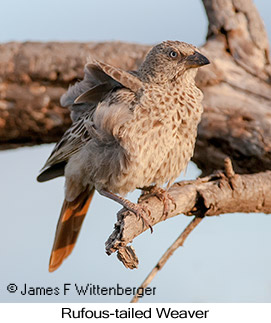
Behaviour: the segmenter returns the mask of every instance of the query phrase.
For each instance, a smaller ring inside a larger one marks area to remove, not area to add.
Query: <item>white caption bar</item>
[[[94,322],[124,322],[128,319],[133,322],[137,321],[160,322],[183,322],[234,323],[253,323],[257,322],[266,323],[271,323],[271,304],[203,304],[199,303],[193,304],[166,303],[162,304],[128,304],[86,303],[82,304],[76,303],[49,303],[2,303],[0,306],[0,321],[5,323],[26,322],[30,323],[67,322],[75,321],[78,322],[83,321]]]

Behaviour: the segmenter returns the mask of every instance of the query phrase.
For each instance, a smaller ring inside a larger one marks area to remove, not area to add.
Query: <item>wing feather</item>
[[[93,116],[99,103],[110,97],[110,95],[119,89],[126,88],[133,92],[137,91],[142,87],[142,83],[134,72],[127,72],[107,64],[96,61],[92,61],[85,66],[84,73],[84,79],[70,87],[66,93],[61,98],[61,106],[70,106],[71,112],[71,118],[73,122],[72,126],[66,131],[61,139],[55,146],[52,152],[41,171],[37,179],[40,182],[46,181],[56,177],[64,175],[64,169],[70,157],[81,149],[87,141],[91,139],[90,129],[93,124]]]
[[[47,160],[39,175],[37,179],[40,183],[56,177],[64,175],[64,168],[67,162],[72,155],[80,150],[87,140],[91,139],[91,136],[88,132],[86,124],[90,122],[91,115],[86,114],[80,119],[72,125],[64,134],[60,141],[56,144],[51,154]],[[60,170],[62,166],[63,170]],[[54,171],[57,169],[57,172]]]

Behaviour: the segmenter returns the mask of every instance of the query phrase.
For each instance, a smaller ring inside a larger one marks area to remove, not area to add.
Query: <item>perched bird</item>
[[[37,179],[41,182],[65,175],[65,198],[57,226],[55,239],[50,260],[49,271],[54,271],[71,252],[75,244],[82,224],[95,190],[101,194],[118,202],[141,217],[145,224],[149,224],[146,210],[124,198],[127,193],[136,189],[155,185],[159,194],[163,192],[160,188],[166,183],[171,184],[186,167],[193,153],[198,124],[203,110],[201,102],[203,94],[195,85],[195,77],[198,67],[209,64],[209,60],[192,45],[177,41],[165,41],[152,48],[137,71],[128,72],[95,60],[90,61],[85,67],[85,75],[83,80],[70,87],[61,99],[62,106],[71,106],[71,116],[73,123],[56,145]]]

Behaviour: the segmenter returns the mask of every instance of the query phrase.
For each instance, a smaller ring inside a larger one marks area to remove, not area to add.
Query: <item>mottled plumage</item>
[[[74,245],[95,188],[102,194],[114,199],[133,211],[143,213],[135,205],[113,194],[124,195],[136,189],[154,184],[158,186],[172,183],[186,167],[193,153],[197,128],[202,112],[202,94],[195,84],[196,68],[208,64],[208,59],[198,52],[194,46],[179,41],[168,41],[155,46],[148,54],[145,60],[136,72],[127,72],[97,61],[86,64],[84,80],[71,87],[61,100],[62,106],[71,106],[72,125],[54,149],[38,177],[38,181],[45,181],[55,177],[65,175],[66,180],[65,199],[59,221],[51,258],[49,270],[54,271],[70,253]],[[77,225],[66,224],[67,219],[74,219]],[[80,221],[75,220],[79,213]]]

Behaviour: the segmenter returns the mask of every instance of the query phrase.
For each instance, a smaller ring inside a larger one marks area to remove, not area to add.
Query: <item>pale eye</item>
[[[169,56],[174,59],[178,57],[178,53],[175,51],[173,50],[169,52]]]

